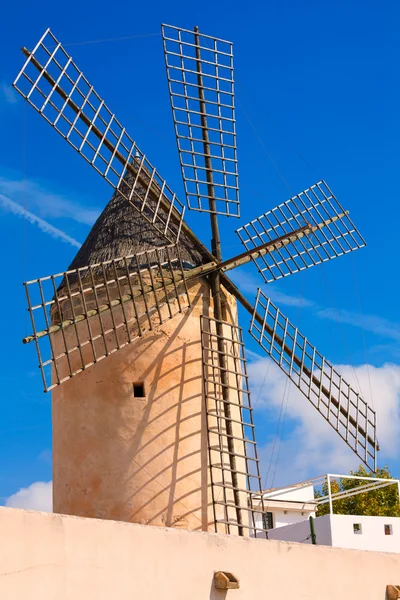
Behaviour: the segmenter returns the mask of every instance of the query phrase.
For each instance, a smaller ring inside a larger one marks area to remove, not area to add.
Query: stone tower
[[[213,317],[213,305],[208,282],[204,279],[198,279],[189,285],[190,308],[148,331],[143,336],[57,387],[53,390],[53,503],[55,512],[83,516],[204,530],[213,527],[213,513],[209,479],[206,417],[203,387],[200,315]],[[116,192],[93,227],[70,267],[74,269],[152,248],[165,246],[165,240]],[[185,268],[190,269],[202,263],[202,255],[182,233],[179,244]],[[226,320],[236,324],[236,301],[225,291]],[[114,343],[109,335],[108,344]]]

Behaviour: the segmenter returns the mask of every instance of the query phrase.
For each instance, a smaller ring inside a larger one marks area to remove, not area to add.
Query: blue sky
[[[362,391],[382,413],[380,438],[385,438],[380,463],[389,462],[394,474],[400,475],[396,429],[400,422],[400,324],[397,311],[399,291],[397,242],[399,217],[397,179],[399,159],[399,81],[398,74],[400,5],[393,0],[383,3],[349,0],[327,4],[315,0],[255,2],[202,2],[156,2],[150,7],[121,1],[118,6],[87,2],[70,11],[53,2],[7,4],[2,11],[0,90],[0,230],[4,255],[1,306],[2,311],[0,463],[0,502],[31,483],[51,480],[51,427],[50,396],[43,394],[33,348],[21,346],[21,338],[29,331],[22,281],[66,269],[77,249],[73,241],[83,242],[94,219],[112,194],[108,185],[9,87],[23,62],[20,46],[33,47],[48,25],[135,140],[183,201],[184,197],[174,137],[160,37],[161,21],[190,29],[197,24],[202,32],[234,41],[236,77],[238,147],[242,219],[225,219],[222,224],[224,257],[241,250],[234,229],[324,177],[367,240],[367,248],[267,287],[265,291],[332,362],[354,374],[349,365],[356,367]],[[321,419],[315,420],[304,399],[290,392],[282,432],[275,438],[281,404],[285,396],[279,374],[272,367],[265,381],[254,378],[254,393],[257,403],[258,436],[264,462],[281,482],[358,465],[328,433]],[[186,220],[204,240],[210,239],[207,215],[190,214]],[[252,300],[259,280],[255,270],[248,268],[239,275],[241,285]],[[266,360],[252,356],[258,373],[269,369]],[[134,39],[93,43],[85,42],[142,35]],[[248,349],[260,354],[258,346],[248,337]],[[242,313],[241,326],[247,331],[249,317]],[[19,206],[31,213],[24,217]]]

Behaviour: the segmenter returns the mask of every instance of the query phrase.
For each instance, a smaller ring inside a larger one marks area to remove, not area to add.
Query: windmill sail
[[[179,237],[184,211],[184,207],[113,114],[48,28],[32,52],[22,49],[27,59],[13,86],[60,134],[76,150],[122,195],[164,236],[166,243],[176,243]]]
[[[257,537],[266,537],[262,516],[264,511],[261,481],[245,354],[241,328],[231,323],[201,316],[203,383],[206,408],[210,478],[214,515],[215,531],[229,534],[236,533],[240,530],[242,534]],[[221,326],[224,351],[224,363],[222,367],[218,340],[219,336],[217,324]]]
[[[239,217],[239,201],[234,92],[233,59],[233,48],[232,43],[202,34],[197,31],[184,30],[170,25],[162,25],[165,58],[169,89],[177,142],[188,207],[194,210],[217,213],[222,215]]]
[[[26,282],[25,286],[33,333],[25,338],[24,343],[35,342],[45,391],[50,390],[134,341],[150,330],[189,307],[189,295],[183,276],[183,267],[178,246],[170,246],[137,253]]]
[[[272,359],[283,371],[362,461],[372,470],[376,471],[376,452],[378,448],[376,436],[376,413],[344,379],[335,369],[279,310],[263,292],[259,289],[250,329],[250,333],[258,342]]]
[[[269,241],[286,236],[303,226],[309,225],[303,234],[298,235],[284,243],[279,244],[267,253],[254,259],[257,268],[267,283],[316,265],[365,246],[364,240],[330,189],[324,181],[321,181],[238,229],[237,233],[247,250],[251,250]]]

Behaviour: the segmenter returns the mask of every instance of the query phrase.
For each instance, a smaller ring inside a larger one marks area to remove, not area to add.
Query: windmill
[[[23,48],[26,61],[13,86],[114,189],[112,197],[68,270],[24,283],[33,332],[22,341],[36,345],[44,389],[53,392],[54,509],[58,512],[154,524],[264,537],[262,489],[242,331],[237,322],[237,301],[251,314],[250,334],[362,461],[374,471],[377,449],[375,412],[283,314],[260,289],[254,307],[225,273],[253,260],[265,282],[269,283],[365,246],[364,240],[324,180],[319,182],[238,229],[245,251],[228,259],[222,257],[219,217],[239,217],[239,196],[236,142],[232,43],[199,33],[163,24],[162,34],[172,111],[188,208],[209,214],[212,235],[211,252],[184,221],[185,208],[51,32],[47,30],[32,51]]]

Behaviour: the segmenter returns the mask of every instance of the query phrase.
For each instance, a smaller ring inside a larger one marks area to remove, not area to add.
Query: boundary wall
[[[199,600],[218,599],[237,600],[258,598],[276,600],[280,598],[343,600],[359,598],[365,600],[384,600],[386,596],[386,584],[398,584],[400,576],[400,555],[395,554],[343,549],[271,540],[243,538],[212,533],[198,532],[128,523],[37,512],[0,507],[0,598],[6,600],[85,600],[133,599],[142,600]],[[231,571],[240,581],[240,590],[218,591],[213,586],[213,574],[219,570]]]

